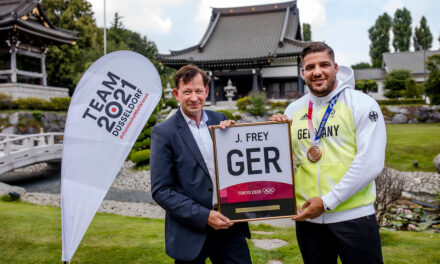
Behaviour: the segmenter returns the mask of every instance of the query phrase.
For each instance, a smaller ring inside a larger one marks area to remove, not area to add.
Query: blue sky
[[[361,61],[370,62],[368,29],[373,25],[378,16],[386,12],[393,18],[396,9],[406,7],[411,13],[414,27],[419,25],[422,14],[426,17],[432,34],[434,38],[432,49],[439,49],[440,21],[440,0],[298,0],[300,21],[312,24],[312,39],[324,41],[334,48],[337,62],[343,65],[351,65]],[[211,7],[227,7],[284,2],[279,0],[243,0],[239,1],[227,0],[106,0],[107,27],[109,27],[116,11],[123,17],[122,21],[126,27],[140,33],[156,43],[160,53],[169,53],[169,50],[180,50],[198,43],[206,29],[211,15]],[[103,27],[103,0],[90,0],[98,26]]]

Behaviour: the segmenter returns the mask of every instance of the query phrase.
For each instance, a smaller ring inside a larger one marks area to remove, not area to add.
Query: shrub
[[[387,210],[400,196],[403,190],[404,181],[403,178],[396,174],[393,174],[389,168],[385,167],[382,171],[380,175],[375,179],[376,187],[376,199],[374,204],[376,215],[379,225],[383,224],[384,216]]]
[[[137,164],[137,165],[142,164],[144,164],[148,162],[150,157],[150,150],[148,149],[144,150],[142,150],[132,153],[130,156],[131,161]]]
[[[226,110],[218,110],[218,112],[220,112],[224,113],[227,119],[230,120],[237,120],[236,118],[230,111]]]
[[[282,107],[283,108],[287,107],[288,103],[287,101],[274,101],[276,102],[271,102],[271,107],[274,108]]]
[[[32,113],[32,114],[37,121],[41,121],[41,112],[37,110],[34,110]]]
[[[23,110],[27,109],[28,110],[46,110],[48,105],[48,103],[46,100],[39,98],[31,97],[27,97],[29,98],[19,98],[13,101],[14,105],[14,108]]]
[[[51,98],[49,102],[47,104],[47,108],[48,110],[59,111],[67,111],[69,107],[71,99],[70,97],[54,97],[56,98]]]
[[[146,131],[142,132],[145,133],[146,136],[150,137],[151,136],[152,128],[153,127],[149,127]]]
[[[12,99],[12,97],[8,95],[1,93],[0,94],[0,109],[12,109],[14,105]]]
[[[245,110],[249,104],[249,100],[248,97],[244,96],[246,97],[241,98],[236,101],[236,105],[239,110]]]
[[[388,100],[377,100],[377,103],[380,105],[401,105],[418,104],[426,104],[425,100],[423,99],[390,99]]]
[[[150,126],[152,126],[156,124],[158,120],[158,119],[155,115],[151,115],[148,121],[147,120],[147,125]]]
[[[251,94],[249,97],[249,103],[248,110],[251,114],[259,116],[263,116],[267,111],[267,110],[265,106],[266,97],[264,94],[260,93],[261,94]]]
[[[177,108],[178,106],[178,101],[174,98],[170,98],[172,99],[168,99],[165,103],[165,105],[170,107],[173,108]]]

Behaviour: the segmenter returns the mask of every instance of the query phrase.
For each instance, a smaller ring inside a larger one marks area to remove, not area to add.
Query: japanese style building
[[[209,101],[213,102],[226,100],[224,88],[230,79],[237,90],[234,99],[240,98],[254,92],[265,91],[268,99],[292,99],[300,97],[304,92],[303,82],[300,77],[300,53],[306,42],[302,41],[301,29],[296,1],[274,4],[228,8],[213,8],[212,14],[208,28],[199,43],[191,47],[178,51],[173,51],[169,54],[158,54],[158,60],[165,65],[177,69],[186,64],[194,64],[207,72],[211,77]]]
[[[43,11],[38,0],[5,0],[0,2],[0,54],[3,64],[0,68],[0,92],[12,96],[14,100],[19,97],[36,97],[47,99],[54,97],[63,97],[68,96],[68,88],[51,87],[47,86],[47,78],[45,60],[45,54],[49,46],[54,45],[68,44],[75,45],[77,40],[76,33],[54,26],[49,20]],[[39,71],[31,71],[26,68],[37,68]],[[26,60],[26,63],[21,63],[21,60]],[[20,65],[24,69],[19,69]]]

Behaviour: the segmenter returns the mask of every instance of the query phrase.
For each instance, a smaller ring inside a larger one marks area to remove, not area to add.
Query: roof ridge
[[[225,15],[235,15],[242,14],[257,13],[262,12],[279,11],[283,11],[289,7],[296,7],[297,1],[296,0],[292,1],[275,3],[260,5],[253,5],[234,7],[213,8],[213,15],[219,13]]]

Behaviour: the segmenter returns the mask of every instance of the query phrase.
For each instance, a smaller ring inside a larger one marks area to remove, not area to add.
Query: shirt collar
[[[187,124],[196,124],[196,122],[188,117],[184,112],[180,109],[183,116]],[[208,117],[205,111],[203,110],[202,109],[202,114],[201,123],[199,124],[204,124],[208,122]]]

